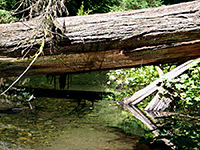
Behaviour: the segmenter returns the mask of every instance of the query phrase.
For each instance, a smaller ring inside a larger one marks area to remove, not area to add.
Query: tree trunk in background
[[[131,67],[140,65],[153,64],[172,62],[181,62],[196,57],[200,57],[200,1],[196,1],[184,3],[169,6],[131,11],[81,16],[58,18],[54,21],[59,30],[64,31],[64,37],[56,48],[52,49],[51,46],[52,39],[47,39],[46,47],[44,51],[44,55],[37,60],[28,72],[27,75],[43,74],[56,74],[80,72],[96,70],[114,69],[118,68]],[[22,49],[15,50],[14,48],[22,41],[28,39],[34,39],[33,35],[38,32],[37,36],[32,49],[29,53],[29,55],[34,55],[42,39],[39,32],[34,29],[38,23],[36,19],[33,21],[12,23],[10,24],[0,24],[0,76],[10,76],[19,75],[26,67],[31,60],[27,58],[25,59],[21,59],[25,52],[22,54]]]

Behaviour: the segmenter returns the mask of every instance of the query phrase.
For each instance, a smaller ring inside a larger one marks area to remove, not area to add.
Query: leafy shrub
[[[169,117],[165,117],[159,118],[163,120],[157,123],[159,125],[158,128],[160,134],[157,138],[156,136],[156,141],[160,141],[164,138],[170,140],[176,148],[174,149],[194,150],[198,150],[200,146],[200,129],[199,118],[192,116],[188,116],[188,114],[176,114],[178,115],[167,116]]]
[[[91,14],[92,12],[93,14],[98,13],[104,13],[112,11],[112,12],[116,11],[120,11],[137,9],[153,7],[161,6],[163,2],[162,0],[121,0],[104,0],[100,1],[96,0],[87,0],[89,1],[84,0],[84,10],[92,10]],[[81,1],[69,0],[66,5],[69,11],[70,16],[73,16],[77,14],[79,8],[81,8],[82,4],[82,2]]]
[[[115,94],[115,100],[119,101],[126,97],[128,97],[132,95],[137,91],[143,88],[149,84],[153,81],[158,78],[158,73],[154,66],[147,66],[138,68],[124,69],[111,71],[107,74],[109,79],[109,80],[107,83],[109,90]],[[113,98],[111,97],[110,97],[111,99]]]
[[[92,10],[91,14],[100,13],[105,13],[110,11],[110,7],[114,6],[112,5],[117,5],[119,0],[100,0],[102,1],[96,0],[89,0],[85,1],[87,0],[80,1],[72,0],[68,0],[66,4],[67,8],[68,8],[69,14],[70,16],[74,16],[78,13],[78,9],[80,9],[83,1],[84,3],[84,10]]]
[[[166,117],[163,117],[161,121],[157,123],[161,126],[158,128],[160,131],[161,135],[155,139],[158,141],[163,138],[165,138],[171,141],[176,147],[176,149],[192,150],[196,150],[199,149],[200,145],[200,126],[199,122],[200,108],[200,64],[196,66],[191,68],[179,77],[176,78],[170,81],[165,82],[164,88],[169,92],[167,94],[173,97],[173,104],[169,109],[169,111],[172,111],[175,106],[175,110],[179,113],[178,114]],[[162,95],[165,96],[166,98],[166,95]]]
[[[111,7],[111,11],[122,11],[129,10],[140,9],[153,7],[157,7],[162,5],[163,1],[161,0],[121,0],[123,1],[119,1],[119,5],[113,5],[115,6]]]
[[[156,138],[156,142],[160,142],[164,138],[170,140],[176,147],[176,149],[196,150],[199,148],[200,144],[199,138],[200,132],[199,116],[200,112],[200,63],[198,65],[189,69],[185,73],[174,79],[170,81],[164,81],[164,88],[168,91],[167,94],[164,94],[163,97],[173,97],[173,105],[167,110],[170,111],[176,109],[177,113],[176,115],[172,115],[167,117],[160,118],[160,120],[158,123],[159,130],[161,134]],[[137,91],[143,88],[149,84],[157,78],[158,78],[158,73],[153,66],[146,67],[127,69],[118,70],[114,71],[110,71],[108,74],[109,80],[107,83],[109,85],[111,92],[115,93],[115,97],[108,97],[112,100],[116,100],[119,101],[126,97],[133,95]],[[176,65],[164,65],[162,66],[164,73],[165,73],[176,67]],[[132,120],[130,116],[128,116],[126,122],[128,122]],[[145,102],[137,106],[142,108]],[[147,97],[148,101],[151,99]]]
[[[83,1],[81,6],[78,10],[77,16],[86,15],[87,15],[91,12],[93,11],[91,10],[87,9],[89,10],[84,10],[84,1]]]
[[[18,6],[15,4],[18,4],[18,1],[16,0],[0,0],[0,9],[9,10],[13,9]]]
[[[183,111],[187,113],[193,113],[198,111],[200,107],[200,67],[198,64],[198,66],[190,68],[187,72],[176,78],[170,81],[165,82],[164,88],[168,91],[169,94],[173,96],[175,100],[173,102],[176,107],[177,111]]]
[[[15,17],[12,17],[11,14],[11,10],[15,8],[17,5],[16,6],[17,2],[16,0],[0,0],[0,23],[10,23],[11,21],[15,21],[19,20]]]
[[[19,20],[15,17],[13,17],[12,18],[11,13],[12,12],[4,10],[0,10],[0,23],[10,23],[12,21],[16,21]]]

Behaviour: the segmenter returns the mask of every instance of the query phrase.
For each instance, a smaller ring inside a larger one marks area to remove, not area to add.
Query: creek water
[[[83,101],[79,102],[75,99],[56,98],[44,97],[38,97],[31,103],[34,107],[33,111],[25,107],[21,112],[17,110],[8,112],[0,112],[0,150],[75,150],[133,150],[136,148],[136,144],[141,135],[144,134],[144,130],[138,126],[136,122],[133,120],[130,125],[125,121],[128,116],[119,106],[116,102],[104,100],[95,101],[93,107],[91,101]],[[70,86],[66,87],[71,90],[104,92],[107,79],[106,72],[90,72],[92,73],[76,74],[70,77]],[[46,76],[35,76],[30,78],[30,82],[26,83],[28,87],[42,88],[49,89],[54,89],[59,87],[58,82],[57,83],[53,85],[51,80],[46,82]],[[28,81],[25,77],[23,82]],[[128,135],[124,133],[125,131],[129,133]],[[58,77],[55,79],[58,81]]]
[[[133,128],[134,135],[131,136],[124,133],[118,126],[122,124],[124,117],[121,109],[116,102],[114,102],[103,100],[95,102],[93,108],[90,101],[83,101],[79,104],[76,100],[72,99],[44,98],[40,97],[31,103],[35,108],[32,110],[24,108],[21,112],[0,113],[0,149],[6,150],[10,149],[17,150],[133,150],[136,148],[136,144],[138,140],[138,135],[143,133],[140,128]]]

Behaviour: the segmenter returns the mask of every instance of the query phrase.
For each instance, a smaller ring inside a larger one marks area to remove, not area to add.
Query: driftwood
[[[55,23],[58,29],[64,32],[64,36],[58,44],[57,48],[52,48],[51,45],[52,39],[50,38],[47,40],[44,51],[44,55],[37,60],[27,74],[28,75],[43,74],[57,74],[109,69],[138,66],[142,64],[163,63],[177,61],[184,61],[191,58],[200,56],[200,0],[196,1],[155,8],[113,13],[91,15],[60,18],[55,19]],[[35,30],[40,20],[35,19],[27,22],[20,22],[0,25],[0,76],[19,75],[26,67],[31,60],[27,58],[21,59],[31,46],[32,48],[27,55],[34,55],[40,44],[42,39],[40,31]],[[21,43],[27,43],[31,45],[28,49],[27,47]],[[38,35],[35,37],[32,35]]]
[[[178,76],[191,67],[196,64],[199,63],[200,59],[199,57],[198,59],[192,60],[189,61],[177,67],[164,75],[150,84],[144,88],[134,93],[134,95],[124,99],[121,101],[120,102],[121,105],[126,108],[130,111],[130,106],[134,107],[133,108],[134,111],[135,109],[135,105],[136,105],[142,101],[148,96],[152,94],[153,92],[158,91],[158,93],[160,92],[159,90],[162,85],[163,79],[168,80],[170,80]],[[163,100],[165,99],[159,99],[159,97],[156,93],[156,95],[145,109],[145,111],[149,112],[147,111],[163,111],[168,107],[170,102],[171,102],[171,99]],[[152,125],[150,126],[146,119],[142,119],[140,113],[138,116],[138,113],[134,113],[132,112],[134,116],[140,120],[151,130],[155,127]],[[151,114],[146,114],[148,115],[153,119],[151,120],[155,120],[153,116]]]
[[[164,98],[160,98],[160,95],[164,93],[164,92],[168,92],[163,88],[159,88],[157,93],[153,99],[149,103],[144,110],[147,111],[159,111],[163,110],[162,111],[166,109],[169,105],[172,102],[173,98],[168,98],[170,97]],[[159,74],[159,77],[162,78],[164,74],[160,67],[156,66],[157,70]],[[162,84],[159,86],[161,87],[164,85]]]
[[[120,101],[120,104],[125,108],[130,111],[133,115],[135,117],[146,125],[150,130],[154,130],[153,132],[157,137],[159,134],[160,133],[155,130],[157,128],[155,124],[156,122],[155,116],[157,117],[162,115],[166,113],[162,113],[169,105],[172,100],[172,99],[167,98],[165,99],[160,99],[159,94],[160,93],[161,93],[165,90],[159,88],[162,87],[162,83],[163,79],[168,80],[170,80],[180,75],[189,68],[198,64],[200,60],[200,58],[193,60],[191,60],[177,67],[164,75],[162,75],[162,72],[160,71],[158,69],[158,72],[161,72],[160,74],[160,78],[156,80],[146,87],[141,90],[140,90],[133,95]],[[147,106],[144,110],[145,110],[145,112],[137,108],[136,105],[142,101],[148,96],[155,92],[155,91],[159,91],[158,92],[154,98],[152,100]],[[169,140],[165,139],[163,139],[164,142],[168,145],[174,146],[173,145]],[[161,112],[161,113],[159,112],[160,110]]]
[[[160,78],[156,80],[146,87],[141,90],[137,92],[132,96],[123,101],[124,104],[127,104],[132,103],[134,105],[138,104],[140,102],[145,98],[160,88],[160,86],[164,78],[165,79],[170,80],[178,76],[191,67],[197,63],[200,59],[200,58],[196,58],[198,59],[188,61],[185,63],[177,67],[164,75]]]

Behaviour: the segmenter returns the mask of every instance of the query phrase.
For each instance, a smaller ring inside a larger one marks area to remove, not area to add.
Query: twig
[[[35,99],[35,98],[32,94],[28,100],[26,100],[28,103],[31,110],[33,109],[33,107],[30,102],[31,101],[34,99]]]

